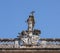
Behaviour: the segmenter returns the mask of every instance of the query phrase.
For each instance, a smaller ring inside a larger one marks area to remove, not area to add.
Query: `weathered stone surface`
[[[60,53],[60,50],[0,50],[0,53]]]

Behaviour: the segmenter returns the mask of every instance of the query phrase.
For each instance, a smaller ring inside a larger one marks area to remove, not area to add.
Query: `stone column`
[[[17,40],[15,40],[14,45],[15,48],[18,48],[19,46],[19,41]]]

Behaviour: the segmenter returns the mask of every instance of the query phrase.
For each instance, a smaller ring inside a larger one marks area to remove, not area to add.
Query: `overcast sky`
[[[35,27],[34,28],[41,30],[41,34],[40,37],[43,38],[60,38],[60,0],[0,0],[0,38],[16,38],[19,32],[21,32],[23,30],[27,30],[27,23],[24,22],[27,20],[27,19],[31,11],[35,11],[35,15],[34,13],[36,24],[35,22]]]

